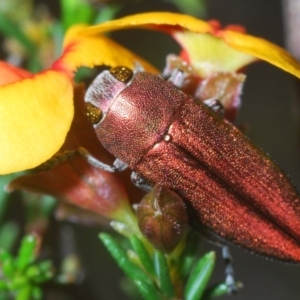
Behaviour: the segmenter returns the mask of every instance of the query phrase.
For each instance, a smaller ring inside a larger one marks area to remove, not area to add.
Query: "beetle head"
[[[112,104],[114,100],[126,87],[133,77],[134,74],[132,70],[126,67],[122,66],[118,66],[108,70],[104,71],[98,75],[88,89],[85,96],[86,108],[86,114],[89,120],[94,124],[99,123],[105,116],[107,112]]]

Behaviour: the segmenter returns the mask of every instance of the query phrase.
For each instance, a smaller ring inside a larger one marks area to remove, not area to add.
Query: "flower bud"
[[[169,189],[156,184],[152,191],[146,194],[137,208],[137,215],[139,228],[142,233],[154,247],[165,252],[170,252],[175,248],[182,238],[188,219],[184,202],[177,194]]]
[[[225,113],[224,117],[232,122],[235,119],[241,102],[240,97],[246,76],[242,73],[228,72],[217,72],[201,81],[197,90],[195,94],[195,97],[203,101],[207,99],[215,98],[219,100],[222,105],[224,109]]]

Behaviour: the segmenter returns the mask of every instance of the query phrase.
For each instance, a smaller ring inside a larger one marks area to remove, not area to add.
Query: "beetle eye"
[[[110,72],[115,78],[124,83],[126,83],[131,79],[133,75],[133,71],[130,69],[126,67],[122,66],[118,66],[113,68],[112,69],[111,67]]]
[[[102,113],[100,109],[89,102],[85,104],[85,111],[86,115],[91,123],[93,124],[97,124],[101,119]]]

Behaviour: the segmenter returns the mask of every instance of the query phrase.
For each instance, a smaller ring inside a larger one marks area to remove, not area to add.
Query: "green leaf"
[[[7,291],[9,289],[8,286],[7,282],[4,280],[0,280],[0,291]]]
[[[129,239],[130,239],[130,242],[134,250],[138,256],[141,262],[145,269],[150,275],[154,276],[155,274],[155,272],[152,260],[149,253],[140,239],[135,235],[131,235]]]
[[[135,284],[138,290],[142,296],[145,300],[161,300],[161,298],[158,292],[154,286],[142,281],[138,280],[134,280],[134,284]]]
[[[43,195],[40,200],[41,200],[41,213],[46,217],[47,217],[51,216],[55,207],[57,203],[56,199],[50,196],[44,195]]]
[[[184,298],[186,300],[197,300],[201,299],[207,284],[211,276],[215,263],[215,254],[214,252],[210,252],[205,255],[199,260],[188,279],[186,286],[185,285]]]
[[[64,35],[65,32],[62,24],[60,23],[62,22],[54,22],[51,28],[51,34],[54,44],[54,57],[58,57],[62,54]]]
[[[4,280],[0,280],[0,291],[8,291],[9,289],[7,282]]]
[[[36,265],[32,265],[26,268],[26,270],[25,274],[28,279],[33,279],[40,276],[40,274],[41,274],[39,269]]]
[[[4,218],[6,214],[6,210],[10,195],[10,194],[6,192],[6,185],[20,174],[21,173],[12,173],[14,174],[4,175],[0,175],[0,223],[2,223]],[[1,13],[0,15],[0,20],[1,18]],[[1,19],[0,22],[1,24]],[[1,32],[1,28],[0,30]]]
[[[86,78],[95,77],[96,74],[94,74],[95,72],[96,71],[92,69],[87,67],[82,67],[78,68],[75,74],[74,79],[75,82],[78,83],[84,82],[84,81]]]
[[[95,18],[93,22],[94,24],[98,24],[114,19],[116,15],[121,9],[124,6],[120,4],[111,4],[104,6],[101,10],[100,9],[98,14]]]
[[[67,29],[74,24],[79,23],[90,23],[94,15],[94,11],[92,7],[88,3],[83,0],[62,0],[60,1],[61,7],[61,17],[63,26],[65,30]]]
[[[10,284],[9,285],[10,289],[13,291],[19,290],[24,288],[28,286],[29,284],[29,282],[26,276],[19,275],[15,275]]]
[[[11,254],[6,251],[2,249],[0,251],[0,258],[1,268],[3,273],[6,278],[13,278],[15,273],[15,264],[14,259]]]
[[[4,192],[4,180],[1,180],[0,183],[0,220],[1,224],[5,215],[8,202],[9,196],[9,195]],[[1,179],[5,178],[3,177],[5,176],[0,176]]]
[[[1,292],[6,291],[10,290],[9,289],[8,283],[4,280],[0,280],[0,290]],[[0,299],[1,300],[1,296]]]
[[[33,53],[29,53],[30,55],[26,64],[26,69],[32,73],[36,73],[42,70],[43,69],[43,65],[38,55],[36,55]]]
[[[33,300],[39,300],[43,299],[43,293],[41,288],[37,286],[33,286],[35,287],[32,287],[32,292],[31,296]]]
[[[164,0],[168,2],[173,2],[174,6],[175,4],[181,12],[195,16],[199,18],[203,17],[202,18],[206,15],[206,5],[205,0],[184,0],[186,1],[178,0]]]
[[[221,296],[228,293],[228,289],[226,284],[224,283],[218,283],[213,285],[207,289],[205,291],[203,295],[203,300],[210,300],[217,297]]]
[[[7,260],[13,260],[13,258],[11,254],[6,250],[2,249],[0,249],[0,262],[2,265],[4,261],[5,262]]]
[[[173,297],[175,293],[173,285],[171,279],[168,265],[164,254],[160,251],[155,251],[153,260],[154,260],[155,271],[160,284],[160,288],[162,292],[165,296],[169,298]]]
[[[0,300],[5,300],[9,299],[9,295],[7,291],[0,291]]]
[[[49,218],[53,211],[56,204],[56,200],[53,197],[27,192],[22,194],[26,204],[26,221],[27,225],[30,224],[30,229],[31,227],[34,232],[34,228],[44,221],[46,221],[47,222]]]
[[[140,280],[147,281],[150,285],[150,282],[148,278],[142,270],[131,262],[127,256],[127,254],[125,250],[113,239],[113,237],[108,234],[102,232],[99,236],[103,243],[106,247],[112,256],[117,262],[120,268],[124,271],[126,275],[134,281],[135,280]]]
[[[0,17],[0,33],[1,33],[6,37],[15,38],[26,50],[29,54],[34,55],[32,54],[36,52],[36,46],[24,33],[20,28],[19,26],[18,26],[3,14],[1,14]]]
[[[24,287],[18,292],[16,299],[17,300],[30,300],[31,298],[32,287],[29,285],[28,285]]]
[[[37,239],[35,236],[31,235],[26,235],[22,240],[16,260],[17,269],[22,272],[30,263],[32,263],[35,257],[35,252],[37,244]]]
[[[182,280],[185,280],[190,273],[191,271],[192,266],[195,260],[196,254],[200,240],[198,235],[193,231],[189,231],[186,237],[186,246],[184,250],[179,259],[179,267],[180,275]]]
[[[48,260],[41,262],[41,263],[30,266],[26,269],[26,275],[27,277],[32,279],[35,283],[41,283],[46,281],[50,279],[54,276],[53,271],[53,265],[51,261],[49,260]]]
[[[2,226],[0,232],[0,248],[1,248],[8,251],[8,250],[12,250],[11,249],[15,243],[19,233],[19,227],[16,223],[11,221],[12,222],[8,222],[3,225]]]

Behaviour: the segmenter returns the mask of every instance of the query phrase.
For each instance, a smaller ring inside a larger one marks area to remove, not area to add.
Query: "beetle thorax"
[[[164,79],[152,74],[142,72],[136,74],[128,86],[120,93],[116,96],[109,109],[104,119],[96,128],[97,134],[104,147],[114,155],[119,158],[132,167],[147,151],[163,138],[172,122],[179,107],[186,96],[176,89],[171,83],[167,83]]]

